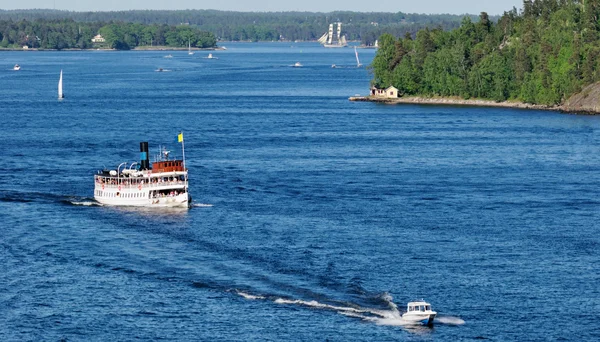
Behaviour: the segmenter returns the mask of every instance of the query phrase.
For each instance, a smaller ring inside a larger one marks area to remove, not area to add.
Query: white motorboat
[[[210,59],[218,59],[218,57],[213,56],[212,53],[209,53],[207,57],[205,58]]]
[[[13,70],[17,71],[21,69],[21,66],[19,64],[15,64],[15,67],[14,65]]]
[[[428,326],[432,326],[437,313],[431,309],[431,304],[421,300],[422,301],[409,302],[407,306],[407,312],[402,315],[402,319],[407,322],[417,324],[430,325]]]
[[[165,58],[172,58],[174,57],[170,54],[165,56],[163,57]]]
[[[192,199],[189,193],[188,170],[185,166],[185,157],[183,145],[183,134],[179,133],[178,140],[182,145],[182,159],[169,158],[170,151],[162,148],[151,166],[148,155],[148,142],[140,142],[140,162],[134,162],[127,167],[127,162],[121,163],[115,170],[100,170],[94,177],[95,184],[94,197],[100,204],[115,206],[153,207],[171,207],[190,208]]]
[[[302,67],[303,65],[299,62],[297,62],[292,66],[297,67]]]

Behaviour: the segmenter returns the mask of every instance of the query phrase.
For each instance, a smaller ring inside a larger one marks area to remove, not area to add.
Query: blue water
[[[0,340],[192,340],[351,341],[564,340],[591,341],[599,338],[600,285],[600,241],[597,227],[600,216],[600,117],[525,110],[429,106],[396,106],[348,102],[348,96],[367,93],[371,76],[366,68],[356,69],[353,49],[324,49],[314,44],[231,44],[227,50],[212,53],[220,59],[206,60],[207,51],[188,56],[186,52],[0,52],[0,112],[2,116],[2,158],[0,170]],[[139,158],[139,141],[148,141],[154,151],[162,143],[179,155],[175,137],[183,129],[195,207],[188,211],[154,211],[96,206],[93,200],[93,172]],[[410,300],[424,298],[439,314],[433,329],[404,326],[397,316]],[[65,100],[57,102],[56,89],[60,68],[64,73]],[[372,61],[374,50],[358,50],[364,65]],[[16,62],[22,65],[22,71],[11,71]],[[290,67],[299,61],[303,68]]]

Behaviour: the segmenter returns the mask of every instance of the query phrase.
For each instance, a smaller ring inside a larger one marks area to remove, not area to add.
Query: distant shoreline
[[[186,47],[179,47],[157,46],[139,46],[129,50],[119,50],[108,48],[96,48],[84,49],[78,48],[54,49],[30,48],[29,49],[15,48],[0,48],[0,52],[5,51],[66,51],[186,51],[189,49]],[[216,47],[204,48],[191,48],[192,51],[210,51],[227,50],[223,47],[217,46]]]
[[[472,99],[467,99],[444,97],[420,97],[416,96],[393,98],[387,98],[368,96],[356,96],[348,98],[350,101],[361,102],[371,102],[389,104],[408,104],[431,105],[463,106],[484,107],[527,109],[554,111],[569,113],[597,115],[600,112],[592,110],[580,110],[562,105],[560,106],[553,106],[530,104],[517,101],[509,101],[497,102],[492,100]]]

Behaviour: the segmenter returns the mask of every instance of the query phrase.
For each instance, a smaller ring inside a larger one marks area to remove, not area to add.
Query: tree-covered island
[[[377,87],[395,86],[400,96],[438,97],[470,99],[487,99],[495,101],[518,101],[526,103],[553,106],[564,104],[572,95],[580,93],[580,100],[586,98],[594,89],[587,86],[600,81],[600,0],[525,0],[521,12],[514,8],[506,13],[496,22],[489,19],[487,13],[481,13],[479,21],[475,23],[466,16],[459,28],[449,31],[437,29],[422,29],[414,36],[407,35],[398,39],[387,33],[379,38],[379,49],[371,66],[374,75],[373,84]]]
[[[192,47],[201,48],[212,48],[216,46],[216,39],[214,34],[186,25],[146,24],[118,22],[76,22],[71,19],[50,20],[46,19],[37,19],[33,21],[23,19],[18,21],[0,20],[0,48],[13,48],[22,49],[22,47],[41,49],[77,49],[106,48],[121,50],[127,50],[142,46],[163,46],[169,48],[187,47],[189,43]],[[103,37],[103,42],[93,42],[92,40],[98,33]]]

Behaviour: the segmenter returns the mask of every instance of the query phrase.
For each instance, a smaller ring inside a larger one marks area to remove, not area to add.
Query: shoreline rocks
[[[573,96],[562,105],[557,105],[553,106],[532,104],[515,101],[509,101],[497,102],[492,100],[472,99],[466,99],[450,97],[421,97],[417,96],[393,98],[388,98],[369,96],[356,96],[348,98],[350,101],[363,102],[371,102],[387,104],[407,104],[430,105],[461,106],[488,107],[505,108],[528,109],[553,111],[557,111],[565,113],[594,115],[600,114],[600,83],[588,86],[581,92]]]

